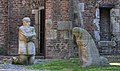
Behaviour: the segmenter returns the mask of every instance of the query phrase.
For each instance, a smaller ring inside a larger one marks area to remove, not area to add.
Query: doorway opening
[[[45,56],[45,11],[46,10],[42,9],[38,12],[40,13],[39,16],[39,20],[40,26],[39,24],[40,28],[39,26],[40,30],[39,29],[40,32],[40,36],[39,34],[40,38],[40,46],[39,44],[40,48],[40,54],[41,56]]]
[[[110,8],[100,8],[100,40],[103,41],[110,41],[111,39],[111,32],[110,34],[111,30],[110,19]]]
[[[45,9],[43,8],[41,9],[39,9],[36,13],[36,20],[38,20],[38,24],[36,24],[37,36],[37,42],[36,47],[37,45],[36,52],[37,57],[38,56],[42,56],[42,58],[45,57]]]

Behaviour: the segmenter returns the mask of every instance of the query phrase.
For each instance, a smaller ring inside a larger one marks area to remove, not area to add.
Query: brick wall
[[[72,27],[72,0],[54,0],[56,1],[50,0],[46,0],[46,57],[49,58],[65,58],[69,57],[74,56],[74,43],[72,43],[73,41],[71,34],[72,35],[71,31]]]
[[[62,56],[60,58],[64,57],[64,55],[63,53],[67,53],[66,52],[70,53],[70,51],[68,51],[68,47],[70,46],[71,48],[72,44],[73,43],[69,44],[68,45],[68,41],[69,39],[67,38],[72,37],[68,35],[71,34],[69,30],[69,26],[68,28],[69,22],[70,24],[71,22],[70,27],[72,26],[72,16],[70,16],[71,12],[72,12],[70,7],[72,3],[70,2],[71,0],[70,1],[62,0],[63,1],[59,0],[54,1],[48,0],[46,0],[46,20],[47,20],[51,19],[53,23],[53,27],[52,25],[51,31],[56,32],[55,35],[56,35],[55,37],[57,38],[53,39],[49,39],[51,40],[47,39],[50,37],[46,37],[46,48],[51,49],[49,53],[51,53],[52,56],[54,54],[53,58],[57,56],[57,51],[59,50],[58,56]],[[3,24],[7,25],[7,37],[5,37],[5,33],[4,31],[1,37],[3,44],[6,45],[7,50],[6,54],[7,53],[10,55],[17,55],[18,45],[18,29],[21,24],[22,26],[22,21],[21,21],[23,17],[27,16],[31,18],[32,20],[32,24],[35,24],[34,21],[35,23],[34,19],[34,15],[32,15],[32,10],[35,9],[39,9],[40,6],[44,6],[44,0],[33,0],[29,1],[23,0],[7,0],[6,3],[7,1],[6,5],[5,3],[3,4],[9,7],[7,9],[8,19],[5,19],[9,21],[8,22]],[[62,28],[63,25],[64,27],[64,24],[67,26],[63,28]],[[65,52],[61,53],[62,51],[63,49],[64,51]],[[2,47],[5,47],[2,44],[1,42]],[[55,46],[51,48],[49,46]],[[6,40],[7,38],[7,43],[4,42],[6,42],[5,38]],[[52,52],[56,51],[55,54]],[[59,26],[57,25],[61,26],[61,27],[57,27]],[[46,27],[46,29],[48,28],[50,27]],[[68,29],[64,29],[66,28],[67,27],[67,28]],[[8,44],[8,45],[5,44],[9,43]],[[48,52],[48,50],[45,51]],[[62,23],[62,25],[61,24],[59,23]],[[72,39],[71,42],[73,41]],[[54,43],[55,45],[52,44]],[[51,50],[53,49],[54,51]],[[2,18],[1,20],[3,20]],[[66,56],[68,54],[65,55]],[[47,54],[46,55],[47,57]],[[48,56],[49,58],[49,55]]]
[[[120,16],[120,4],[118,0],[103,0],[105,1],[97,2],[97,4],[102,5],[113,5],[113,8],[110,9],[110,34],[109,35],[111,38],[110,37],[111,41],[115,41],[116,42],[116,46],[111,46],[103,47],[102,50],[99,51],[104,54],[104,53],[107,54],[118,54],[120,50],[119,45],[120,47],[119,41],[120,43],[120,37],[119,39],[120,35],[120,29],[119,31],[120,26],[119,28],[120,24],[118,16]],[[99,49],[101,49],[100,47]],[[118,27],[115,27],[116,26]]]
[[[8,45],[9,49],[9,55],[16,55],[17,54],[18,42],[18,31],[19,25],[23,24],[22,23],[22,21],[21,21],[23,17],[28,16],[30,17],[31,16],[30,13],[31,15],[31,10],[28,5],[29,5],[29,2],[28,1],[20,0],[9,0],[8,4],[9,2],[9,7],[8,5],[9,9],[8,7],[9,15],[9,47]]]
[[[32,25],[36,24],[35,23],[34,15],[32,14],[32,10],[35,9],[39,9],[40,6],[44,6],[44,0],[8,0],[9,5],[8,3],[9,20],[9,36],[8,37],[9,41],[8,39],[9,43],[9,47],[8,45],[9,49],[9,55],[17,55],[18,45],[18,29],[20,25],[21,27],[22,23],[22,18],[26,17],[26,16],[30,17],[32,21],[31,22]]]
[[[95,12],[96,6],[95,7],[96,3],[96,0],[91,0],[93,1],[87,0],[88,1],[85,0],[83,1],[84,5],[84,12],[82,12],[83,16],[82,14],[83,18],[84,28],[91,34],[94,39],[94,33],[93,35],[94,32],[95,27],[94,29],[94,27],[93,20],[95,16]],[[81,3],[82,3],[82,2],[81,1]]]
[[[119,26],[120,26],[119,18],[120,14],[120,5],[119,0],[101,0],[103,1],[99,0],[97,1],[95,0],[91,1],[87,0],[80,0],[80,3],[84,3],[84,12],[82,12],[84,27],[92,36],[96,42],[97,43],[102,40],[100,40],[100,35],[99,36],[94,33],[97,32],[100,34],[101,31],[100,30],[100,20],[99,22],[100,18],[100,13],[99,14],[100,8],[99,10],[100,5],[114,5],[114,7],[110,9],[110,26],[113,27],[109,30],[111,30],[111,34],[109,34],[111,37],[111,41],[115,41],[117,44],[117,45],[113,47],[109,46],[105,47],[107,48],[102,48],[102,50],[101,49],[100,47],[100,52],[102,51],[102,53],[112,53],[110,54],[115,53],[119,53],[120,50],[119,45],[120,47],[119,41],[120,43],[119,39],[120,35],[120,30],[117,28],[120,28]],[[97,8],[98,10],[96,13]],[[95,15],[98,14],[99,16]],[[113,13],[114,11],[114,15]],[[116,26],[118,27],[115,27]]]
[[[7,2],[8,4],[7,0],[0,0],[0,54],[6,54],[7,53],[6,48],[7,50],[7,37],[6,37],[8,34],[7,35],[8,31],[7,33],[8,28],[7,30],[8,24],[8,13],[7,8],[8,10]]]
[[[3,50],[0,50],[0,54],[4,54],[15,55],[17,54],[18,44],[18,29],[21,24],[22,26],[22,18],[26,16],[30,17],[32,20],[32,25],[35,24],[34,18],[35,19],[34,15],[32,14],[32,10],[37,9],[37,10],[45,4],[46,16],[45,22],[46,20],[45,27],[46,27],[45,29],[46,51],[46,57],[49,58],[62,58],[71,57],[77,55],[75,52],[77,51],[76,46],[74,43],[71,30],[74,26],[78,26],[77,23],[78,25],[77,21],[75,24],[75,19],[73,18],[78,18],[73,13],[76,7],[73,7],[73,0],[46,0],[46,3],[44,3],[44,0],[4,0],[0,0],[0,40],[0,48]],[[95,37],[94,31],[97,31],[94,22],[95,18],[99,20],[99,18],[96,18],[96,9],[100,8],[99,7],[99,4],[114,4],[115,6],[115,7],[111,9],[112,26],[113,28],[112,33],[114,36],[113,40],[118,44],[111,51],[118,52],[120,51],[120,41],[119,36],[120,38],[120,32],[119,28],[120,24],[120,4],[119,0],[96,0],[98,1],[94,0],[90,1],[91,0],[78,0],[81,2],[79,3],[84,3],[84,10],[82,13],[84,27],[92,36],[95,40],[97,43],[96,39],[96,35]],[[111,50],[110,48],[106,50],[109,51]],[[114,18],[114,22],[113,20]],[[117,26],[117,30],[116,28]],[[3,51],[5,52],[2,52]]]

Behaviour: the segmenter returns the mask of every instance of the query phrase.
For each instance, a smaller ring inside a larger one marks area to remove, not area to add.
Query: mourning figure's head
[[[79,27],[74,27],[72,30],[72,32],[73,36],[78,37],[82,34],[81,33]]]
[[[22,19],[23,23],[23,26],[30,26],[30,21],[31,21],[29,17],[26,17]]]

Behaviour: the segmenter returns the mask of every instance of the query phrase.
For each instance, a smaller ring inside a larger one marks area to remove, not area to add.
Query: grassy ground
[[[55,60],[49,60],[49,62],[41,63],[37,63],[33,65],[29,66],[27,66],[27,68],[34,69],[38,70],[36,69],[43,70],[57,71],[120,71],[120,66],[114,66],[110,65],[112,66],[101,67],[97,67],[85,68],[81,68],[79,64],[79,61],[75,59],[71,59],[67,60],[68,59],[64,60],[57,59]]]

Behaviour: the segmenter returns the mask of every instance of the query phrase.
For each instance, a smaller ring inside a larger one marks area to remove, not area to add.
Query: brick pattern
[[[72,0],[53,0],[55,1],[51,0],[47,0],[46,3],[46,20],[50,20],[49,19],[53,22],[51,23],[52,27],[48,30],[47,30],[46,29],[46,33],[49,31],[50,34],[50,31],[49,30],[53,30],[53,29],[56,30],[56,39],[47,39],[46,42],[46,57],[49,58],[64,58],[73,56],[75,56],[71,54],[74,54],[74,43],[72,43],[73,41],[73,39],[70,39],[71,35],[68,39],[64,39],[67,37],[63,37],[68,34],[69,36],[70,34],[73,35],[71,33],[69,34],[70,30],[69,32],[70,28],[66,30],[66,28],[62,28],[66,25],[63,24],[68,24],[65,22],[72,21],[72,14],[71,16],[72,12]],[[63,27],[59,27],[62,25]],[[60,24],[58,23],[63,22]],[[71,25],[70,22],[69,24]],[[48,28],[50,27],[45,27]]]
[[[0,54],[6,54],[7,53],[6,48],[7,50],[7,37],[5,37],[9,34],[7,34],[8,28],[7,30],[8,24],[8,9],[7,11],[8,7],[7,4],[7,0],[0,0]]]
[[[69,20],[69,15],[68,14],[69,14],[69,1],[66,1],[66,0],[56,0],[56,1],[51,1],[51,2],[49,2],[50,0],[49,0],[46,2],[47,4],[46,4],[47,10],[50,7],[52,8],[52,18],[54,21],[63,21],[64,20],[64,21],[68,21]],[[48,7],[47,5],[51,5],[51,6]],[[51,4],[52,4],[52,5]]]
[[[116,19],[116,23],[115,21],[114,24],[111,24],[113,28],[110,29],[116,30],[116,29],[118,27],[119,28],[120,22],[119,23],[119,18],[118,18],[120,15],[120,11],[119,13],[120,7],[119,0],[96,0],[98,1],[94,0],[93,1],[87,0],[80,0],[80,2],[85,4],[85,9],[83,13],[84,22],[83,20],[85,28],[90,34],[91,34],[94,39],[95,39],[94,31],[96,30],[95,25],[94,26],[93,22],[96,16],[95,17],[96,12],[95,14],[96,8],[99,8],[99,5],[105,4],[104,5],[111,4],[115,5],[115,7],[111,9],[115,12],[117,13],[114,13],[118,15],[117,16],[115,15],[110,17],[112,17]],[[119,33],[120,35],[120,31],[118,28],[117,31],[117,32],[111,34],[116,35],[114,37],[114,41],[116,41],[117,45],[115,47],[111,48],[107,48],[102,50],[100,48],[100,52],[105,53],[119,53],[120,49],[119,47],[120,47],[119,41],[120,42],[119,40],[118,42],[119,38],[117,37],[120,37]],[[116,28],[114,28],[114,26],[117,26]],[[113,20],[110,21],[113,22]],[[112,16],[112,13],[111,14]],[[116,38],[118,39],[115,39]]]
[[[9,38],[8,36],[9,42],[9,47],[8,45],[9,51],[9,55],[16,55],[17,54],[18,46],[18,29],[21,24],[22,26],[22,18],[26,17],[26,16],[30,17],[32,21],[31,22],[32,25],[35,24],[34,21],[35,23],[34,19],[34,15],[32,15],[32,9],[39,9],[40,6],[44,6],[44,0],[29,0],[31,1],[27,0],[9,0],[8,4],[9,4],[8,8],[9,16],[9,33],[8,31],[9,35]]]
[[[77,52],[77,48],[73,48],[76,46],[72,43],[74,43],[73,40],[65,39],[67,40],[64,39],[60,39],[62,40],[47,40],[47,42],[45,42],[50,44],[46,46],[47,48],[46,52],[47,50],[46,54],[47,58],[67,58],[77,56],[77,53],[74,52]],[[69,40],[70,43],[68,43]]]
[[[119,41],[120,43],[119,37],[120,37],[119,33],[120,35],[120,30],[117,28],[120,28],[119,25],[120,27],[120,22],[118,22],[119,18],[118,18],[120,15],[120,11],[119,13],[120,7],[120,5],[119,0],[104,0],[104,1],[100,3],[102,4],[114,4],[115,6],[110,10],[110,14],[111,22],[110,20],[111,24],[111,28],[112,26],[111,31],[112,29],[111,34],[111,40],[115,41],[116,42],[116,46],[114,47],[109,47],[100,51],[103,53],[108,54],[116,54],[120,53],[119,50],[120,52],[120,47],[119,49],[120,46]],[[114,19],[115,19],[115,20],[114,21]],[[116,26],[116,27],[115,28],[115,26]],[[116,38],[117,38],[117,39],[116,40]]]
[[[91,1],[87,0],[86,2],[85,0],[83,1],[85,5],[84,8],[85,6],[84,10],[85,9],[83,13],[83,19],[84,27],[92,36],[94,39],[94,35],[93,35],[95,27],[94,29],[94,27],[93,20],[95,16],[95,11],[96,7],[95,9],[96,0]]]
[[[53,8],[52,0],[46,0],[46,4],[45,2],[46,8],[46,19],[52,19],[52,10],[53,12],[52,8]]]
[[[76,46],[71,35],[71,30],[69,27],[67,30],[63,29],[61,29],[60,24],[58,25],[59,22],[63,22],[63,24],[66,24],[67,21],[75,23],[74,22],[74,20],[73,11],[75,7],[73,7],[73,0],[35,0],[0,0],[0,38],[0,48],[3,50],[0,50],[0,52],[0,54],[4,54],[8,53],[10,55],[15,55],[17,54],[18,44],[18,29],[21,24],[22,26],[22,21],[21,21],[23,17],[28,16],[32,19],[32,25],[35,24],[34,17],[34,15],[32,15],[32,10],[35,9],[39,9],[39,7],[43,7],[45,4],[46,14],[46,20],[50,20],[51,22],[52,27],[49,30],[54,32],[56,36],[55,39],[46,39],[46,57],[51,58],[62,58],[74,56],[76,55],[77,57],[77,49],[75,48]],[[115,6],[113,10],[116,14],[113,16],[116,20],[117,24],[115,24],[120,26],[120,4],[119,0],[91,0],[93,1],[87,0],[78,0],[81,2],[79,3],[84,3],[84,12],[82,12],[84,27],[92,36],[94,39],[94,32],[96,29],[93,23],[93,22],[95,18],[96,9],[99,5],[100,4],[114,4]],[[115,36],[115,41],[117,42],[117,46],[116,47],[112,49],[113,52],[119,52],[120,50],[120,43],[119,39],[116,39],[120,37],[120,29]],[[111,52],[112,54],[111,49],[109,49],[106,50],[102,51],[105,52]],[[66,35],[69,38],[67,39],[66,40]],[[46,29],[48,28],[50,27],[46,27]],[[114,31],[116,30],[114,27]],[[4,50],[9,49],[6,51]],[[1,51],[5,51],[3,52],[1,52]],[[43,2],[45,1],[46,3]],[[46,32],[48,31],[47,29]],[[76,24],[72,24],[74,25]],[[75,26],[71,26],[73,27]],[[60,31],[59,29],[60,27]]]
[[[23,21],[21,21],[23,17],[28,16],[30,16],[31,12],[30,14],[31,10],[30,10],[28,5],[29,3],[29,2],[22,0],[9,0],[9,6],[8,11],[9,9],[9,47],[8,45],[9,49],[9,54],[12,55],[16,55],[17,54],[18,42],[18,30],[20,24],[21,26],[22,22]]]

